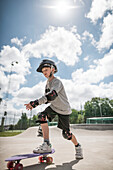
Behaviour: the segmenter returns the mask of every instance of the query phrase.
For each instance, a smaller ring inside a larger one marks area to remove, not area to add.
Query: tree
[[[23,130],[28,128],[28,119],[26,113],[22,113],[21,120],[20,118],[16,126],[17,129],[23,129]]]
[[[84,123],[84,115],[78,114],[77,124],[78,123],[79,124]]]
[[[113,116],[113,100],[108,100],[110,99],[106,98],[94,97],[96,98],[92,98],[91,101],[87,101],[84,106],[85,112],[85,119],[91,117],[102,117],[109,116]]]
[[[76,124],[77,123],[78,115],[78,111],[74,109],[72,109],[72,114],[70,116],[70,123],[72,124]]]
[[[36,121],[38,118],[38,116],[34,115],[33,114],[32,120],[30,117],[29,122],[29,126],[35,126],[36,125]]]

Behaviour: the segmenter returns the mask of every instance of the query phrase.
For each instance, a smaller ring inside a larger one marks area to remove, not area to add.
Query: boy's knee
[[[47,116],[44,114],[40,113],[38,116],[38,120],[35,122],[38,123],[42,124],[47,123]]]
[[[69,131],[67,131],[63,130],[62,133],[63,137],[68,140],[71,140],[72,138],[72,133]]]

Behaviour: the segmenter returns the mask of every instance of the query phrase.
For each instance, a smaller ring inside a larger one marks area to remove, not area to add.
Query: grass
[[[23,132],[24,131],[17,130],[13,130],[15,131],[8,131],[0,132],[0,137],[6,137],[15,136]]]

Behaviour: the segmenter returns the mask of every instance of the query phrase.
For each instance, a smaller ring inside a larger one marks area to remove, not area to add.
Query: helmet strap
[[[53,73],[52,69],[55,67],[51,66],[51,71],[49,77],[50,79],[52,77]]]
[[[52,76],[52,70],[49,76],[50,79]]]

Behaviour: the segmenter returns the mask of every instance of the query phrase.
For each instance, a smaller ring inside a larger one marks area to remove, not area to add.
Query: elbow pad
[[[30,105],[34,108],[39,105],[39,104],[38,100],[34,100],[36,101],[32,101],[31,100]]]
[[[54,89],[53,91],[47,94],[46,96],[48,101],[52,101],[55,100],[55,99],[58,95],[56,91]]]

